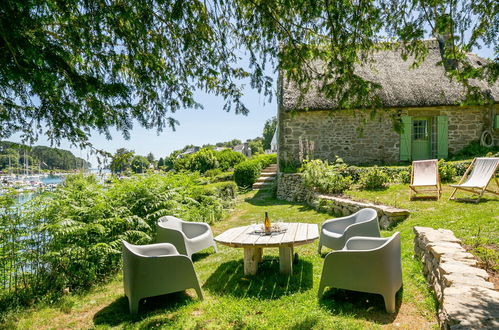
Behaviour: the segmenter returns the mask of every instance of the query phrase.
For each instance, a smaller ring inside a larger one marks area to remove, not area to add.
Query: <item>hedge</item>
[[[262,168],[261,163],[257,160],[247,160],[237,165],[234,170],[234,179],[237,185],[242,188],[247,188],[251,187],[253,183],[257,180],[260,175]]]
[[[237,185],[242,188],[247,188],[251,187],[253,183],[255,183],[263,169],[272,164],[276,163],[277,159],[276,154],[264,154],[255,156],[237,165],[234,169],[234,179]]]

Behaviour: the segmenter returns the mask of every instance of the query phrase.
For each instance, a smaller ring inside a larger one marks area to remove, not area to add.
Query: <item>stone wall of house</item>
[[[337,216],[346,216],[356,212],[363,208],[373,208],[378,212],[379,224],[382,229],[388,229],[396,223],[405,219],[411,214],[408,210],[400,209],[387,206],[368,203],[359,202],[344,198],[329,195],[317,194],[307,188],[303,184],[301,173],[279,173],[277,180],[277,198],[283,200],[294,202],[306,202],[315,209],[333,214]]]
[[[472,254],[465,251],[461,244],[460,240],[455,237],[452,231],[440,229],[436,230],[428,227],[414,227],[415,238],[414,243],[415,255],[423,261],[423,270],[428,282],[434,291],[439,304],[438,319],[442,329],[480,329],[499,328],[499,292],[494,290],[493,284],[487,280],[489,276],[485,270],[476,267],[477,261]]]
[[[483,109],[471,108],[461,109],[456,107],[455,109],[441,110],[439,115],[444,115],[448,117],[448,140],[449,152],[454,153],[462,149],[473,140],[479,140],[484,129],[485,123],[487,119],[489,111]]]
[[[399,152],[400,136],[394,129],[394,121],[398,122],[401,115],[434,117],[442,115],[448,116],[448,143],[450,152],[455,152],[466,146],[469,142],[479,139],[485,127],[491,128],[490,120],[497,111],[499,105],[485,107],[453,107],[413,108],[377,110],[373,118],[369,111],[351,110],[327,111],[298,111],[292,112],[279,110],[279,160],[281,165],[299,163],[300,159],[311,158],[316,158],[333,161],[337,155],[350,164],[375,163],[395,163],[399,161]]]

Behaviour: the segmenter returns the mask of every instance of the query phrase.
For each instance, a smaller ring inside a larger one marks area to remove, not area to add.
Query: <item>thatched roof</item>
[[[444,66],[437,64],[442,61],[438,40],[428,40],[429,48],[424,62],[416,68],[409,68],[414,61],[411,57],[405,61],[401,58],[401,50],[380,51],[371,55],[372,62],[356,67],[356,73],[364,79],[381,85],[381,89],[376,92],[380,99],[383,107],[419,107],[459,105],[464,99],[466,89],[461,85],[447,76]],[[299,110],[303,109],[318,110],[327,110],[336,108],[334,100],[326,98],[318,93],[319,81],[311,83],[316,87],[310,89],[303,97],[300,104],[300,91],[294,83],[283,78],[282,83],[282,105],[285,110]],[[475,80],[469,82],[488,94],[493,99],[495,103],[499,103],[499,82],[491,86],[487,82]],[[469,53],[467,57],[472,66],[477,67],[484,64],[488,61],[473,54]],[[312,65],[318,70],[325,65],[321,62],[315,61]],[[281,71],[281,78],[285,76]]]

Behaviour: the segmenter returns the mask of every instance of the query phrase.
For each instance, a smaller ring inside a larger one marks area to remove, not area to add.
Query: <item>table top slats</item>
[[[254,245],[264,245],[262,246],[268,245],[270,240],[273,237],[270,235],[261,235],[257,241],[256,241]]]
[[[252,230],[251,226],[246,226],[244,231],[243,231],[238,235],[232,239],[231,243],[234,244],[244,244],[244,243],[248,236],[252,236],[249,234],[253,231]]]
[[[313,225],[309,224],[308,228],[308,232],[307,235],[309,239],[313,239],[314,238],[319,237],[319,230],[317,225]]]
[[[293,240],[298,241],[306,241],[307,239],[307,234],[308,224],[303,223],[299,223],[296,232],[295,239]]]
[[[285,233],[278,233],[280,234],[271,235],[267,243],[268,244],[273,244],[271,245],[279,244],[281,243],[285,235]]]
[[[247,229],[246,225],[245,227],[238,227],[229,229],[221,234],[214,238],[214,240],[223,244],[224,243],[230,243],[243,232]]]
[[[288,223],[287,226],[287,230],[284,234],[284,236],[281,241],[282,244],[288,243],[294,241],[296,232],[297,229],[299,224],[297,223]]]
[[[254,234],[252,226],[244,226],[230,229],[215,237],[215,241],[221,244],[237,247],[273,247],[299,245],[309,243],[318,238],[319,236],[318,228],[316,224],[298,223],[286,223],[287,229],[285,233],[270,235],[262,235]]]
[[[241,240],[241,244],[248,245],[253,245],[258,241],[261,236],[260,234],[256,233],[255,234],[253,229],[251,229]],[[251,228],[251,226],[248,227]]]

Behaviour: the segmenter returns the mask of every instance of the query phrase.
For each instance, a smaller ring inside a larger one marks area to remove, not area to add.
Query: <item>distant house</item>
[[[449,152],[455,153],[473,141],[482,139],[489,144],[499,145],[499,83],[491,85],[484,81],[473,80],[469,82],[490,97],[492,105],[474,106],[460,106],[464,98],[466,89],[462,84],[449,78],[444,67],[439,64],[442,60],[439,42],[435,40],[428,40],[429,52],[424,62],[417,68],[410,68],[412,62],[410,58],[404,61],[399,50],[380,51],[371,55],[372,63],[356,66],[356,73],[365,79],[379,84],[381,88],[377,91],[382,107],[376,110],[376,118],[370,118],[370,111],[356,110],[337,110],[335,100],[326,97],[318,91],[318,87],[309,89],[302,98],[296,85],[287,79],[283,71],[279,72],[278,145],[279,162],[298,163],[305,152],[313,157],[326,160],[334,160],[336,155],[353,164],[368,163],[392,163],[422,159],[437,158],[447,158]],[[470,52],[466,58],[473,67],[482,67],[487,61]],[[311,63],[317,71],[325,69],[319,60]]]
[[[195,147],[190,148],[186,150],[182,153],[178,155],[177,154],[177,158],[182,158],[186,156],[194,153],[200,150],[200,147],[195,146]]]
[[[248,143],[242,143],[244,144],[237,145],[232,148],[232,150],[240,153],[247,157],[251,157],[252,153]]]
[[[230,148],[224,147],[216,147],[212,149],[215,151],[222,151],[227,149],[231,149]]]

